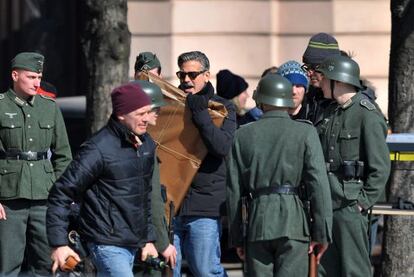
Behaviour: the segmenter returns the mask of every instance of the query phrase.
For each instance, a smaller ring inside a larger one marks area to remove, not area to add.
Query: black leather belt
[[[13,160],[18,160],[33,161],[44,160],[48,158],[47,156],[47,152],[34,152],[30,151],[26,152],[14,151],[0,151],[0,159]]]
[[[264,195],[277,194],[282,194],[297,195],[299,190],[299,188],[295,186],[287,185],[283,185],[281,186],[271,186],[257,189],[249,193],[250,198],[253,199],[257,198]]]

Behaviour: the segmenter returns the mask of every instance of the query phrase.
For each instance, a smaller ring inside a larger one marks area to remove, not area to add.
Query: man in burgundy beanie
[[[53,270],[62,269],[66,259],[72,255],[78,262],[80,258],[67,244],[68,230],[68,216],[71,203],[75,201],[81,201],[78,232],[87,245],[99,276],[132,276],[132,269],[135,255],[140,248],[140,259],[145,260],[150,257],[159,256],[153,244],[156,239],[155,231],[151,221],[151,182],[155,157],[155,143],[146,132],[149,112],[151,111],[151,100],[143,91],[139,85],[132,83],[128,83],[114,89],[111,95],[113,109],[113,113],[107,124],[82,145],[78,154],[52,188],[48,200],[47,223],[47,232],[49,243],[52,248]]]

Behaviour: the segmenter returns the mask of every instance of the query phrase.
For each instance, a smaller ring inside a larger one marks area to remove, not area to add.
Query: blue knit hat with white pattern
[[[278,69],[276,73],[288,79],[292,84],[293,85],[299,85],[304,87],[306,92],[307,90],[309,81],[306,72],[301,68],[301,64],[293,60],[291,60],[282,64]]]

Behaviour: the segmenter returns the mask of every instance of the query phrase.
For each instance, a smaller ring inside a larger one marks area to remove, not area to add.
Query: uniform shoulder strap
[[[50,100],[54,102],[55,102],[55,99],[54,98],[41,94],[39,94],[37,95],[45,99]]]
[[[363,99],[360,101],[360,105],[371,111],[376,109],[375,105],[369,100],[367,99]]]
[[[309,124],[313,126],[313,124],[310,120],[302,119],[295,119],[295,121],[301,122]]]

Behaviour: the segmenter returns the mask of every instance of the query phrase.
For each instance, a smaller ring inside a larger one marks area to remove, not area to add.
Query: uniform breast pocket
[[[360,136],[360,130],[358,129],[342,129],[339,135],[340,151],[340,153],[343,161],[344,160],[358,160],[359,158]]]
[[[6,119],[2,118],[1,120],[0,118],[0,138],[2,141],[4,148],[14,148],[19,149],[21,140],[23,138],[22,129],[22,121],[15,119],[16,118],[10,119]]]
[[[43,141],[46,145],[50,145],[50,144],[52,140],[52,136],[54,131],[54,127],[55,127],[54,121],[50,120],[41,120],[43,121],[39,121],[40,137],[41,141]]]

